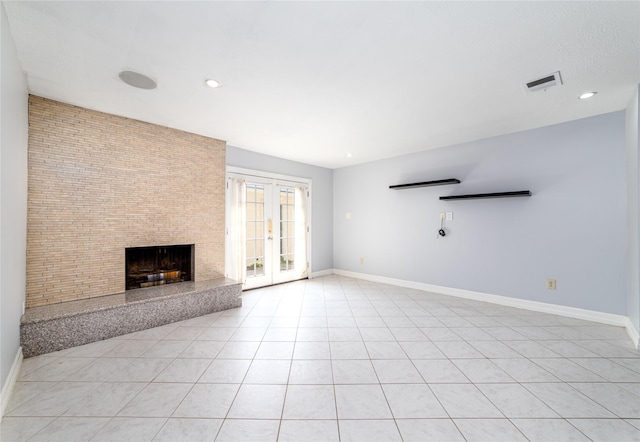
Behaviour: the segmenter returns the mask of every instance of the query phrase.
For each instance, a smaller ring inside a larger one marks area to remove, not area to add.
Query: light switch
[[[351,218],[351,214],[350,212],[346,212],[345,215],[345,219],[350,220]]]

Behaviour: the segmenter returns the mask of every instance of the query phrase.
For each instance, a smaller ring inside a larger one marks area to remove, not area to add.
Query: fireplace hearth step
[[[241,307],[242,283],[225,278],[206,281],[192,281],[133,290],[118,294],[31,308],[27,309],[21,320],[21,346],[25,358],[61,350],[163,325],[219,311]]]

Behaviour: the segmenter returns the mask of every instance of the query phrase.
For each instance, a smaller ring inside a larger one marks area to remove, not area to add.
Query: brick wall
[[[195,281],[224,276],[224,218],[225,142],[177,130],[77,107],[31,95],[29,102],[29,165],[27,263],[27,307],[88,298],[123,292],[125,288],[125,248],[158,245],[195,244]]]

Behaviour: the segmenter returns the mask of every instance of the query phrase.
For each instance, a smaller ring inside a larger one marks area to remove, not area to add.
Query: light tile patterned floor
[[[330,276],[243,293],[243,307],[26,360],[0,429],[2,442],[19,441],[307,441],[459,441],[583,441],[640,441],[640,356],[622,328],[439,295],[343,277]]]

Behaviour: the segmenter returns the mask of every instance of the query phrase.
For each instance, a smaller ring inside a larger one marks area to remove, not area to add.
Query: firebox
[[[149,287],[192,280],[194,271],[194,244],[189,245],[178,245],[143,247],[125,248],[126,273],[126,290]]]

